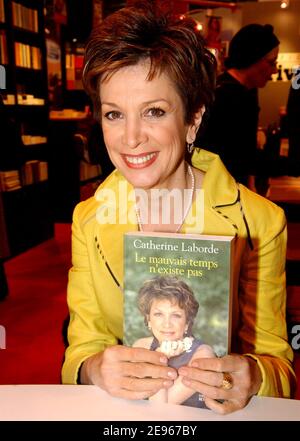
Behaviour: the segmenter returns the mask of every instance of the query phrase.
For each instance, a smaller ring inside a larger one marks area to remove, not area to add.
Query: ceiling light
[[[286,9],[289,5],[289,0],[281,0],[281,2],[280,6],[282,9]]]

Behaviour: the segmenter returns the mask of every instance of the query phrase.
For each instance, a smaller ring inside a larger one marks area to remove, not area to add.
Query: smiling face
[[[188,328],[187,320],[185,311],[180,307],[176,301],[171,301],[167,299],[154,299],[152,302],[148,319],[148,323],[153,334],[160,344],[164,340],[181,340]]]
[[[186,142],[193,142],[196,134],[195,125],[187,125],[184,121],[184,110],[182,101],[171,81],[165,73],[154,77],[151,81],[146,80],[149,70],[149,62],[145,62],[122,68],[100,84],[101,120],[105,143],[111,160],[115,166],[135,188],[180,188],[185,175],[184,159]],[[201,119],[200,115],[195,124],[200,124]]]

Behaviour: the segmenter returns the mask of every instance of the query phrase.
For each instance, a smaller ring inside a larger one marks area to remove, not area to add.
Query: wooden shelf
[[[44,3],[39,0],[20,0],[16,2],[28,8],[37,10],[37,14],[24,15],[22,20],[17,24],[29,22],[28,17],[34,16],[34,20],[38,19],[38,32],[13,25],[13,0],[5,0],[4,3],[6,23],[0,23],[0,31],[6,34],[7,54],[8,54],[7,77],[9,95],[14,95],[16,102],[10,105],[6,104],[3,110],[9,126],[10,134],[4,136],[4,140],[2,148],[3,163],[9,164],[10,169],[19,170],[21,176],[21,171],[25,169],[30,171],[43,170],[45,177],[47,168],[44,164],[40,164],[34,169],[32,164],[37,164],[36,162],[28,164],[26,169],[23,165],[28,161],[36,160],[48,163],[49,148],[47,143],[22,146],[21,134],[48,137],[49,106],[48,101],[47,64],[46,44],[44,30]],[[38,181],[30,185],[27,185],[15,190],[1,193],[9,247],[11,257],[53,236],[53,218],[51,211],[49,181]],[[17,104],[17,95],[32,95],[44,100],[44,104]],[[15,43],[21,43],[17,47],[19,63],[30,65],[32,57],[35,57],[35,66],[39,66],[41,59],[41,68],[36,69],[23,66],[16,66],[16,54]],[[27,52],[23,51],[21,56],[22,45],[29,45],[29,49],[25,46]],[[32,46],[40,49],[32,51]],[[1,126],[1,131],[6,128]]]
[[[42,68],[37,68],[39,69],[32,68],[21,66],[16,66],[17,71],[18,70],[22,70],[22,74],[24,74],[24,72],[40,73],[43,74],[43,72]]]
[[[15,26],[12,27],[13,31],[18,32],[25,33],[30,35],[34,34],[32,35],[37,35],[40,33],[37,31],[29,30],[21,27]]]

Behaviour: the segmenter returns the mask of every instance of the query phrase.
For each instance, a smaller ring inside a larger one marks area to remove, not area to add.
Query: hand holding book
[[[245,406],[253,395],[257,393],[261,385],[262,379],[260,371],[255,360],[250,357],[235,354],[226,356],[219,358],[198,358],[193,360],[190,366],[182,366],[178,371],[184,385],[197,391],[205,396],[205,403],[211,409],[219,413],[224,414],[232,412]],[[230,379],[231,387],[225,387],[224,381],[225,375]]]
[[[159,391],[172,386],[177,376],[177,371],[167,365],[167,357],[158,352],[140,348],[131,348],[124,346],[116,345],[107,348],[102,352],[96,354],[85,361],[82,365],[80,379],[82,384],[95,384],[107,391],[110,395],[128,399],[143,399],[148,398]]]

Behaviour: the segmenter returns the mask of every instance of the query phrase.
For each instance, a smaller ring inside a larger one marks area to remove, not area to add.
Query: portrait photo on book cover
[[[231,275],[232,237],[216,236],[200,236],[154,233],[129,233],[125,235],[124,250],[124,345],[143,348],[164,353],[168,358],[168,365],[176,369],[192,363],[194,359],[205,357],[211,358],[225,355],[229,350],[230,333]],[[169,390],[163,389],[156,393],[150,400],[206,408],[202,396],[182,384],[180,376]]]

